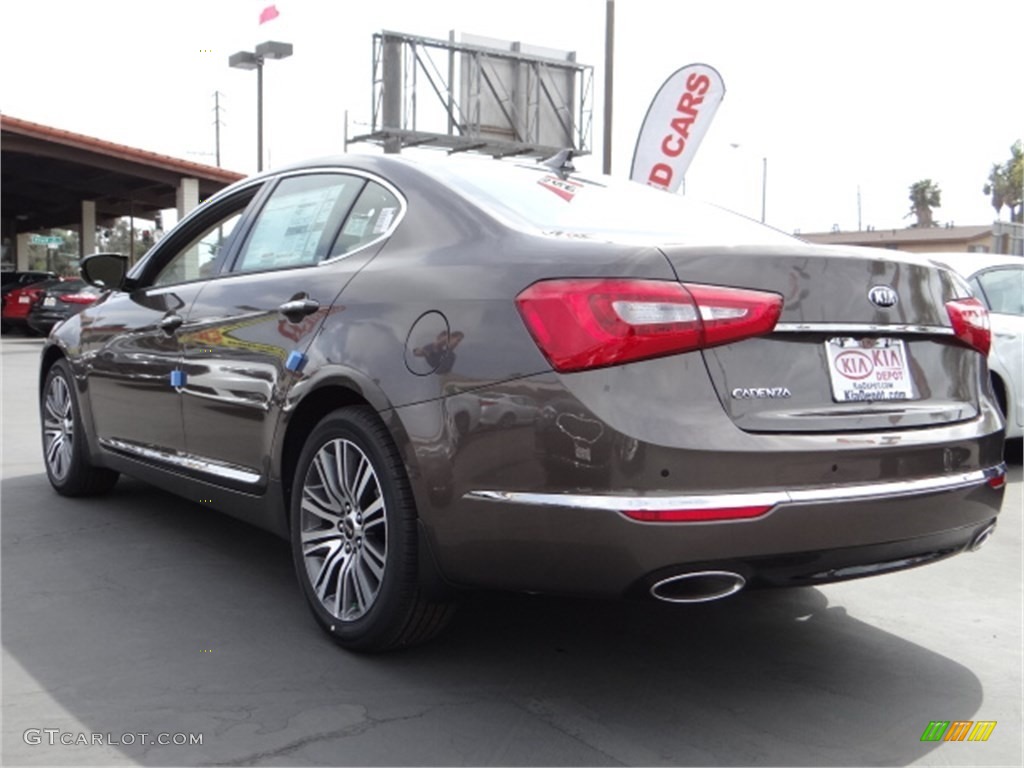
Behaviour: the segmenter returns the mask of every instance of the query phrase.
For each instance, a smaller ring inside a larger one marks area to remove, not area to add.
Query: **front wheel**
[[[348,407],[334,411],[322,420],[308,438],[298,462],[291,502],[291,541],[293,557],[301,587],[317,621],[334,640],[350,650],[381,651],[425,641],[444,628],[453,610],[448,603],[432,603],[421,597],[418,580],[417,517],[411,490],[400,456],[383,424],[369,407]]]
[[[52,486],[59,494],[72,497],[79,496],[97,495],[109,491],[117,481],[118,473],[109,469],[95,466],[91,463],[70,367],[66,361],[60,359],[51,367],[46,380],[41,401],[42,435],[44,462],[48,478]]]

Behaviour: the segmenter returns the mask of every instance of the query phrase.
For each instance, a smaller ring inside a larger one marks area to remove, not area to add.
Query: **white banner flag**
[[[678,70],[666,80],[651,103],[637,140],[630,175],[632,180],[674,192],[678,189],[725,93],[725,88],[720,74],[713,68],[704,64],[692,64]]]

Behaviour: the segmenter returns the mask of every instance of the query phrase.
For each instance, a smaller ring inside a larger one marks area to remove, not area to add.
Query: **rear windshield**
[[[542,165],[480,160],[450,160],[446,163],[427,166],[430,172],[471,200],[502,217],[552,235],[574,234],[646,243],[700,245],[710,244],[729,245],[792,244],[800,240],[734,213],[628,180],[572,174],[564,178]]]

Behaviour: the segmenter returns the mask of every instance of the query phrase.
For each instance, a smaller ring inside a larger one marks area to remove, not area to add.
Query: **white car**
[[[989,308],[992,333],[992,347],[988,360],[995,394],[1006,416],[1006,438],[1021,438],[1024,433],[1024,328],[1024,257],[981,253],[930,253],[928,258],[957,272],[967,280],[973,293]]]

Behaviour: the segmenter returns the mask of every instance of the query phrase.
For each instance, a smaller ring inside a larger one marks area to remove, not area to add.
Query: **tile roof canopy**
[[[181,178],[198,179],[200,200],[243,178],[244,174],[173,157],[4,115],[0,120],[0,138],[3,217],[15,220],[18,232],[76,224],[80,218],[81,200],[96,200],[98,219],[110,219],[131,213],[143,217],[151,216],[155,210],[176,207],[176,194]]]
[[[985,237],[991,237],[993,233],[993,225],[965,226],[893,229],[885,229],[849,232],[834,232],[802,233],[797,236],[815,243],[873,245],[888,243],[920,243],[954,241],[967,241]]]

